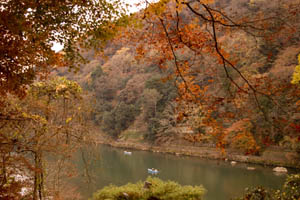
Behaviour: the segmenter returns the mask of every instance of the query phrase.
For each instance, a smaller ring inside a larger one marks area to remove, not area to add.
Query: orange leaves
[[[297,133],[300,133],[300,125],[298,124],[291,123],[290,126],[294,128]]]
[[[137,54],[136,59],[142,58],[145,54],[145,51],[142,45],[140,45],[136,48],[136,52]]]
[[[190,134],[188,133],[184,135],[184,139],[185,139],[191,142],[200,142],[205,138],[203,134]]]
[[[234,123],[228,128],[226,129],[226,133],[237,132],[235,133],[239,132],[243,132],[246,129],[250,129],[251,127],[251,122],[249,118],[245,118],[243,119],[238,121]]]
[[[178,122],[182,121],[185,116],[186,116],[185,113],[181,112],[179,112],[176,118],[177,123]]]
[[[205,47],[206,47],[206,43],[208,42],[209,36],[206,31],[202,29],[197,21],[190,23],[183,26],[180,31],[179,36],[183,42],[187,44],[189,47],[190,48],[195,50],[198,51]]]
[[[251,122],[249,118],[244,118],[234,123],[228,128],[224,131],[225,135],[226,141],[231,147],[244,151],[245,154],[256,154],[260,149],[255,139],[250,130],[251,130],[252,126]]]
[[[300,111],[300,100],[299,100],[294,104],[297,106],[297,110]]]
[[[201,0],[200,2],[203,4],[210,4],[214,3],[214,0]]]
[[[246,155],[251,154],[255,154],[259,152],[260,148],[257,144],[252,134],[251,133],[247,133],[243,132],[236,135],[233,139],[232,143],[232,147],[242,150],[243,150]]]

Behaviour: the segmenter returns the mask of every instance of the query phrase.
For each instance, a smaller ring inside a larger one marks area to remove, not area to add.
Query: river
[[[79,155],[75,162],[84,176],[79,177],[73,180],[73,184],[77,186],[82,196],[86,199],[92,195],[96,191],[110,184],[118,185],[122,185],[129,182],[134,183],[140,180],[145,180],[149,175],[146,168],[155,168],[160,171],[156,176],[164,180],[170,180],[175,181],[183,185],[203,185],[207,192],[203,200],[228,200],[242,195],[246,187],[259,186],[263,186],[275,189],[279,189],[285,180],[286,175],[276,175],[272,172],[272,168],[264,167],[257,165],[253,165],[238,163],[234,166],[231,166],[230,162],[201,159],[196,157],[177,156],[168,154],[162,154],[144,151],[132,151],[132,155],[124,155],[124,149],[115,148],[101,144],[97,150],[97,156],[93,159],[85,154],[86,161],[90,163],[88,170],[84,170],[84,163]],[[253,171],[247,170],[247,166],[256,167]],[[89,185],[86,181],[89,176]]]

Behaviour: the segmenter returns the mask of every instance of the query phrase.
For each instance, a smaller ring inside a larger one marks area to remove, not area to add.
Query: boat
[[[277,167],[273,168],[273,171],[279,173],[287,173],[288,171],[286,168],[282,167]]]
[[[156,169],[152,168],[148,168],[147,170],[149,174],[158,174],[159,171]]]
[[[124,154],[127,155],[131,155],[132,153],[133,152],[125,151],[124,150]]]

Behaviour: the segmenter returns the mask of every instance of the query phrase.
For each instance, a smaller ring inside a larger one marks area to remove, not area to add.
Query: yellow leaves
[[[166,6],[169,1],[170,0],[160,0],[159,2],[150,4],[146,10],[146,14],[150,14],[150,16],[153,14],[157,16],[159,16],[163,14],[167,7]]]
[[[25,118],[29,118],[31,116],[27,114],[28,113],[22,112],[22,116]]]
[[[37,98],[39,98],[43,96],[47,96],[53,98],[63,97],[66,98],[70,98],[71,96],[76,97],[80,97],[82,90],[78,83],[69,80],[64,77],[57,77],[55,78],[47,81],[34,83],[30,90],[30,94],[36,97]]]
[[[72,117],[70,117],[66,119],[66,124],[68,124],[72,119]]]
[[[300,53],[298,56],[298,64],[295,68],[292,79],[291,83],[294,84],[299,84],[300,80]]]
[[[24,112],[22,112],[22,117],[29,120],[32,120],[39,123],[46,124],[47,124],[47,121],[45,117],[37,114],[32,114]]]
[[[56,89],[56,93],[58,93],[67,89],[67,86],[64,84],[61,84],[57,85]]]
[[[185,0],[177,0],[176,3],[176,11],[181,12],[184,7],[184,4]]]

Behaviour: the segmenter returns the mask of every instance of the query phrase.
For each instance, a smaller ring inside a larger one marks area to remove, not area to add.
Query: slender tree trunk
[[[37,169],[34,169],[34,185],[33,196],[33,200],[37,200],[37,189],[38,181],[38,177],[37,173],[38,175]],[[37,167],[37,155],[35,152],[34,155],[35,167]]]
[[[1,185],[4,185],[7,181],[6,166],[6,159],[5,152],[2,157],[2,170],[3,178],[1,182]]]
[[[65,95],[63,98],[63,119],[66,129],[65,131],[66,135],[66,144],[69,144],[70,140],[70,138],[68,130],[68,126],[66,121],[67,119],[67,114],[66,116],[67,112],[66,104],[67,106]]]
[[[35,166],[34,183],[33,200],[42,200],[44,196],[43,192],[44,190],[44,178],[43,171],[42,160],[42,156],[41,152],[35,152],[34,154]]]
[[[89,185],[91,182],[91,178],[88,167],[89,165],[85,157],[84,151],[81,147],[80,149],[81,153],[83,162],[84,164],[84,166],[85,170],[84,168],[85,174],[86,175]]]

